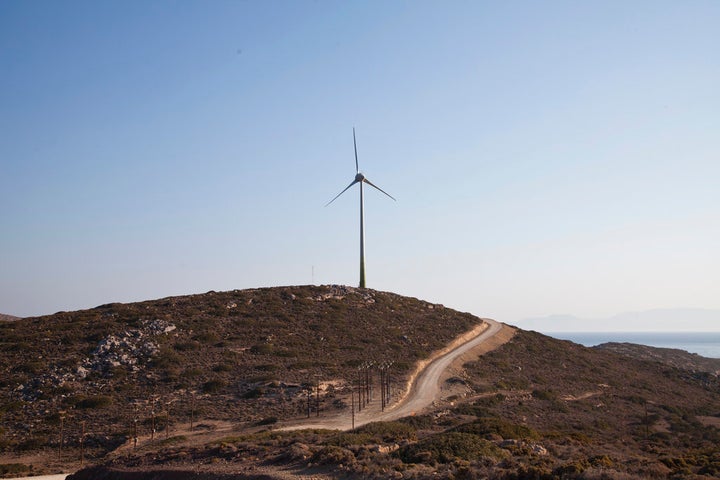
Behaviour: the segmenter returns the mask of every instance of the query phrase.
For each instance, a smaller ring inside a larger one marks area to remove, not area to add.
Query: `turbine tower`
[[[329,202],[325,206],[329,205],[355,184],[360,184],[360,279],[359,288],[366,288],[365,269],[365,244],[364,221],[364,207],[363,184],[367,184],[394,200],[396,199],[371,182],[360,172],[359,167],[355,133],[355,129],[353,126],[353,138],[355,158],[356,168],[356,174],[354,179],[348,186]]]

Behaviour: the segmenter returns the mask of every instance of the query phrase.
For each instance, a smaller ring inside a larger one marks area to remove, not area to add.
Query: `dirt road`
[[[355,427],[377,421],[388,421],[422,412],[440,398],[442,380],[448,376],[453,369],[483,353],[498,347],[510,339],[514,333],[514,329],[491,319],[483,319],[483,324],[459,337],[445,348],[435,353],[428,359],[419,363],[415,371],[410,377],[404,392],[395,403],[382,412],[379,401],[377,400],[355,415]],[[278,429],[286,430],[307,429],[311,428],[326,429],[348,430],[352,428],[352,418],[348,413],[341,416],[326,417],[306,422],[295,422],[282,426],[278,425]],[[15,480],[64,480],[67,474],[29,477]],[[230,430],[231,425],[224,425],[219,430]]]
[[[13,480],[65,480],[65,478],[70,474],[58,474],[56,475],[46,475],[42,476],[26,477],[16,478]]]
[[[368,423],[378,421],[388,421],[419,413],[431,405],[440,396],[441,386],[441,378],[448,368],[457,360],[467,356],[468,352],[475,349],[492,338],[505,329],[511,328],[499,322],[489,319],[483,319],[483,324],[470,332],[460,337],[446,348],[419,365],[415,372],[410,378],[408,387],[400,400],[382,412],[378,401],[356,414],[354,423],[355,427]],[[305,429],[310,428],[348,430],[352,428],[352,419],[350,415],[328,417],[312,422],[287,425],[278,428],[285,430]],[[504,335],[504,341],[496,342],[495,348],[503,343],[513,335]]]

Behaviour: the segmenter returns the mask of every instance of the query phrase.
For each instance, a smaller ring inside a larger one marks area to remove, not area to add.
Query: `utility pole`
[[[191,392],[190,407],[190,431],[193,432],[194,415],[195,401],[195,392]]]
[[[381,411],[383,411],[384,413],[385,405],[385,374],[384,365],[381,364],[379,368],[380,374],[381,399]]]
[[[389,403],[391,399],[390,386],[390,378],[389,369],[393,362],[391,361],[384,361],[379,364],[378,368],[380,375],[381,399],[381,408],[383,412],[385,408]]]
[[[170,438],[169,437],[170,416],[170,409],[172,401],[173,400],[170,400],[166,402],[166,423],[165,427],[166,433],[166,439]]]
[[[61,459],[62,457],[62,453],[64,442],[64,422],[66,411],[63,410],[58,412],[60,416],[60,441],[59,445],[58,458]]]
[[[136,402],[134,405],[133,433],[133,448],[135,449],[137,448],[138,438],[138,406]]]
[[[310,418],[311,414],[311,407],[312,387],[308,386],[306,391],[307,397],[307,418]]]
[[[86,422],[82,420],[81,425],[80,450],[80,467],[82,468],[84,464],[84,448],[85,430]]]
[[[319,379],[317,380],[316,399],[316,405],[317,409],[316,412],[316,416],[319,417],[320,415],[320,388]]]
[[[366,364],[365,372],[365,376],[366,396],[366,403],[369,404],[371,400],[371,363]]]
[[[351,385],[351,408],[352,422],[351,422],[353,431],[355,428],[355,407],[354,394],[352,384]]]

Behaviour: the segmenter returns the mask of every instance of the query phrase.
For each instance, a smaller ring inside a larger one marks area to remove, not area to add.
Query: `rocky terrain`
[[[469,363],[445,381],[443,398],[428,412],[389,422],[372,423],[348,432],[324,430],[281,431],[270,428],[211,436],[199,443],[185,434],[160,447],[148,443],[108,460],[103,466],[78,473],[73,479],[245,478],[284,479],[288,478],[535,479],[582,478],[586,479],[717,478],[720,473],[720,387],[716,377],[710,383],[654,361],[640,361],[558,340],[532,332],[518,331],[509,342]]]
[[[362,401],[380,402],[381,379],[389,379],[390,392],[399,392],[414,364],[482,321],[478,318],[426,302],[382,292],[331,286],[264,289],[194,295],[125,305],[116,304],[0,325],[0,390],[2,410],[0,473],[10,476],[31,472],[76,471],[81,457],[87,469],[78,472],[73,479],[377,478],[514,479],[585,478],[589,479],[716,478],[720,475],[720,384],[716,374],[575,344],[520,330],[501,346],[456,365],[443,384],[442,397],[428,410],[394,421],[370,423],[349,432],[315,429],[284,431],[282,426],[311,414],[313,423],[358,409],[358,398],[349,399],[350,386],[369,394]]]
[[[79,459],[81,448],[86,459],[96,461],[126,442],[135,433],[157,437],[181,425],[201,418],[205,425],[231,425],[246,426],[305,416],[309,406],[313,413],[347,410],[346,392],[362,371],[377,378],[383,365],[391,397],[401,387],[416,361],[445,346],[457,336],[481,322],[478,318],[434,304],[388,293],[340,286],[257,289],[176,297],[131,304],[108,304],[86,311],[68,312],[0,324],[0,452],[0,464],[26,458],[36,471],[61,469],[65,459]],[[35,452],[51,450],[50,465],[33,461]],[[22,468],[0,466],[0,471]]]
[[[18,320],[21,318],[15,316],[4,314],[0,314],[0,322],[9,322]]]

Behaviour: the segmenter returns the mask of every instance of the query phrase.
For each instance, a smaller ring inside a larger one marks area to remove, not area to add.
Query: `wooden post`
[[[194,415],[195,399],[195,395],[191,393],[191,404],[190,427],[190,431],[193,432]]]
[[[366,400],[366,404],[370,404],[370,367],[366,365],[365,372],[365,387],[366,391],[365,394]]]
[[[84,463],[84,449],[85,427],[85,421],[81,421],[81,427],[80,448],[80,466],[83,467]]]
[[[65,411],[61,411],[59,412],[60,416],[60,441],[59,445],[58,458],[61,459],[62,457],[62,452],[64,441],[64,425]]]
[[[371,393],[372,393],[371,387],[372,381],[372,377],[370,374],[370,366],[369,364],[365,370],[365,387],[367,390],[365,397],[367,400],[368,405],[372,399]]]
[[[137,448],[138,438],[138,405],[136,402],[134,405],[133,433],[133,449]]]
[[[354,431],[355,427],[355,407],[354,394],[352,384],[351,385],[351,404],[352,420],[351,425],[352,423],[352,428]]]
[[[381,398],[381,411],[385,412],[384,411],[386,405],[385,386],[385,367],[381,365],[380,370],[380,376]]]
[[[317,381],[316,400],[316,405],[317,411],[316,416],[319,417],[320,415],[320,393],[319,380]]]
[[[311,414],[311,402],[312,390],[310,386],[307,390],[307,418],[310,418]]]

